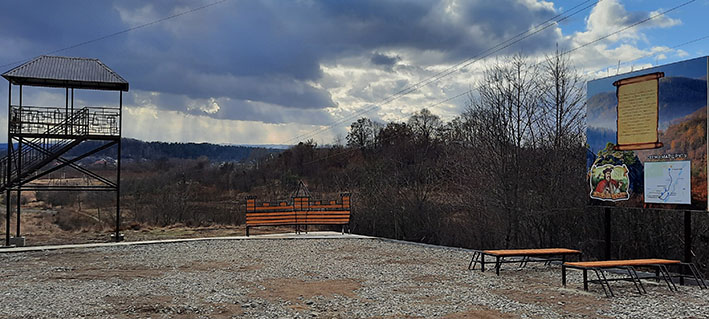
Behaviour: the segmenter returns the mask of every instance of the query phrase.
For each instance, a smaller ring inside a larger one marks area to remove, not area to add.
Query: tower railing
[[[48,163],[57,158],[82,141],[90,133],[89,116],[91,111],[87,108],[78,109],[68,118],[50,125],[50,121],[55,119],[48,114],[55,111],[50,108],[43,108],[40,113],[34,108],[27,108],[27,114],[25,114],[26,109],[23,105],[21,115],[18,108],[17,113],[12,113],[11,128],[19,128],[22,123],[22,134],[32,134],[40,128],[45,128],[40,137],[24,140],[22,149],[18,151],[12,151],[10,156],[0,157],[0,191],[11,186],[24,177],[39,169]],[[9,179],[7,168],[8,163],[12,163]],[[72,138],[58,138],[55,136],[66,136],[71,134]],[[13,120],[27,118],[26,122],[19,122]],[[8,151],[14,146],[8,144]],[[24,132],[25,127],[31,132]],[[14,133],[19,134],[19,131]]]
[[[23,106],[11,105],[10,122],[10,133],[18,135],[43,135],[47,134],[56,135],[80,136],[85,135],[119,136],[119,121],[120,111],[118,108],[96,107],[85,107],[71,111],[60,107]],[[80,118],[76,118],[78,113]]]

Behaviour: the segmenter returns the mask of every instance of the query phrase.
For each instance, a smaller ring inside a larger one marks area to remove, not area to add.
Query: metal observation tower
[[[129,90],[129,83],[97,59],[51,56],[41,56],[1,74],[9,81],[8,96],[8,130],[7,155],[0,159],[0,192],[5,191],[6,216],[5,245],[24,246],[24,238],[21,234],[21,194],[22,190],[41,191],[112,191],[116,193],[115,240],[121,240],[120,227],[120,182],[121,126],[123,92]],[[25,86],[38,87],[65,88],[65,106],[32,106],[23,104],[23,90]],[[93,90],[118,91],[118,107],[74,106],[74,90]],[[116,155],[115,176],[104,176],[95,171],[81,165],[79,161],[106,149],[115,149]],[[55,185],[40,182],[42,178],[53,172],[66,168],[72,169],[82,176],[81,183],[65,182]],[[16,210],[16,235],[11,237],[10,223],[12,210],[10,198],[13,191],[17,193]],[[81,153],[68,157],[66,153],[85,141],[98,141],[80,149]],[[13,87],[17,88],[18,97],[13,105]]]

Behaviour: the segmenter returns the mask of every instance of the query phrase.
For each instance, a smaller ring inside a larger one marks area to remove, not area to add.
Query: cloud
[[[646,30],[657,28],[669,28],[681,24],[680,20],[665,15],[659,16],[630,28],[629,27],[648,18],[658,15],[662,11],[642,12],[628,12],[618,0],[604,0],[596,5],[586,19],[586,26],[585,30],[573,33],[563,42],[567,49],[582,48],[573,53],[573,59],[579,68],[596,71],[601,66],[617,65],[619,61],[624,62],[634,61],[639,58],[661,53],[666,54],[673,52],[680,55],[679,51],[662,46],[647,46]],[[628,65],[627,70],[638,66]]]
[[[390,56],[381,53],[375,52],[372,56],[370,60],[373,65],[382,67],[386,70],[391,71],[396,64],[402,59],[398,56]]]
[[[431,73],[422,69],[456,61],[483,51],[492,43],[527,29],[556,13],[553,6],[545,2],[508,0],[492,4],[484,1],[459,3],[454,1],[427,2],[402,0],[378,1],[356,1],[292,2],[270,1],[228,2],[204,11],[167,21],[149,29],[126,35],[124,54],[134,59],[117,58],[117,68],[125,70],[126,78],[132,79],[132,87],[186,97],[190,99],[214,99],[231,101],[220,105],[220,111],[206,114],[216,118],[244,119],[258,113],[233,111],[229,107],[260,104],[279,109],[328,109],[329,114],[344,113],[333,109],[343,107],[348,99],[334,99],[333,88],[325,84],[324,66],[338,66],[363,70],[374,66],[384,71],[405,72],[400,76],[360,90],[349,87],[349,94],[364,97],[371,103],[410,83],[406,76],[412,76],[410,65],[420,66],[417,76]],[[136,26],[153,20],[184,7],[186,3],[160,1],[148,4],[142,2],[128,1],[113,4],[125,26]],[[559,35],[552,32],[527,43],[525,49],[531,52],[552,44]],[[162,108],[193,113],[194,107],[176,104],[168,105],[157,104]],[[278,121],[274,115],[263,114],[262,122]],[[344,79],[338,85],[350,86],[348,79]],[[362,56],[371,56],[369,60],[358,59]],[[360,79],[349,79],[361,84]]]
[[[185,95],[137,90],[133,90],[126,98],[125,105],[137,107],[161,109],[180,112],[191,115],[206,116],[222,120],[233,120],[250,121],[275,124],[298,123],[309,125],[322,125],[332,122],[332,118],[326,110],[316,109],[295,109],[283,107],[279,105],[249,100],[235,100],[227,97],[191,98]]]
[[[660,11],[646,12],[628,12],[622,4],[617,0],[606,0],[598,3],[592,10],[586,21],[586,30],[578,33],[574,36],[574,40],[579,43],[585,43],[589,42],[627,27],[651,17],[657,16],[649,21],[608,38],[605,42],[616,42],[620,40],[628,40],[632,41],[645,40],[641,32],[642,29],[653,28],[666,28],[680,24],[680,21],[664,15],[656,16],[661,13]]]
[[[124,136],[149,141],[186,142],[184,141],[230,144],[280,144],[285,142],[296,143],[291,137],[306,134],[313,131],[323,127],[303,124],[273,124],[249,121],[229,120],[221,120],[206,116],[185,114],[181,112],[165,110],[153,107],[125,107],[124,112],[123,130]],[[327,131],[315,139],[320,144],[331,141],[336,135],[334,131]]]
[[[455,116],[464,106],[464,99],[440,103],[447,98],[468,90],[483,68],[485,61],[475,63],[432,84],[423,86],[393,101],[388,97],[472,57],[557,15],[560,11],[552,2],[538,0],[462,1],[374,0],[310,1],[261,0],[257,1],[229,1],[100,41],[59,52],[63,55],[98,57],[131,83],[131,91],[125,95],[125,104],[133,111],[129,131],[141,137],[153,136],[174,140],[168,133],[190,141],[206,140],[210,133],[219,140],[230,134],[244,134],[260,142],[335,122],[345,123],[334,130],[339,134],[358,117],[367,116],[380,121],[399,121],[423,107],[432,107],[432,111],[446,119]],[[0,52],[0,63],[26,58],[125,29],[135,27],[209,3],[214,0],[99,1],[75,0],[71,6],[51,1],[29,0],[2,4],[9,14],[0,21],[0,44],[9,48]],[[573,48],[648,17],[654,12],[629,12],[616,0],[603,0],[593,8],[582,31],[561,30],[563,26],[549,28],[497,54],[504,55],[520,52],[535,57],[551,52],[557,43],[563,48]],[[668,28],[680,24],[680,20],[664,17],[576,52],[574,61],[582,67],[597,67],[651,52],[669,56],[687,54],[680,50],[660,52],[659,47],[645,48],[645,31],[651,28]],[[88,105],[114,105],[116,97],[80,92],[78,98]],[[173,123],[186,133],[165,127]],[[220,136],[217,127],[231,132]],[[50,94],[36,99],[49,102]],[[61,106],[64,95],[54,96]],[[264,137],[258,138],[260,128]]]

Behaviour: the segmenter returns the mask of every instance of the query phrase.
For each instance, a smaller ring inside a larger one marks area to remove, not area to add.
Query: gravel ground
[[[581,271],[570,271],[566,289],[560,285],[560,267],[532,264],[521,270],[510,264],[504,266],[499,277],[492,272],[468,271],[467,266],[471,255],[469,251],[372,239],[310,239],[280,240],[251,239],[247,240],[222,240],[131,246],[92,248],[5,254],[0,254],[0,318],[372,318],[432,317],[455,318],[548,318],[571,317],[671,318],[690,317],[705,318],[709,316],[709,292],[695,287],[680,287],[679,292],[670,292],[667,287],[651,281],[645,281],[648,294],[639,296],[630,282],[612,282],[617,298],[605,298],[599,285],[591,285],[591,292],[582,291]]]

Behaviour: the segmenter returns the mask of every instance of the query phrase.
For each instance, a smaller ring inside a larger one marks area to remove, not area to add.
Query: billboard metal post
[[[5,242],[5,246],[10,246],[10,233],[11,229],[10,225],[11,217],[11,202],[10,204],[11,192],[9,188],[8,188],[5,195],[6,207],[6,227]],[[8,96],[8,121],[11,117],[12,87],[12,83],[9,81]],[[9,160],[8,162],[6,176],[5,175],[6,180],[2,181],[7,184],[10,180],[11,164]],[[7,151],[8,156],[11,155],[12,148],[12,144],[8,144]],[[8,124],[8,136],[10,136],[10,128]]]
[[[692,253],[692,211],[685,211],[684,218],[684,262],[691,263],[693,258]]]
[[[120,164],[121,160],[121,142],[122,116],[122,101],[123,103],[122,90],[119,93],[119,106],[118,129],[117,152],[117,156],[116,183],[116,214],[115,237],[115,241],[118,242],[122,241],[122,237],[120,233],[121,216],[120,211],[120,188],[121,168]]]
[[[683,261],[687,263],[691,263],[693,258],[692,253],[692,212],[688,210],[684,212],[684,256]],[[684,276],[680,276],[680,284],[684,286]],[[688,275],[689,273],[685,271],[684,275]]]
[[[606,260],[610,260],[611,258],[611,211],[610,207],[606,207],[604,210],[604,230],[605,244],[604,255]]]

